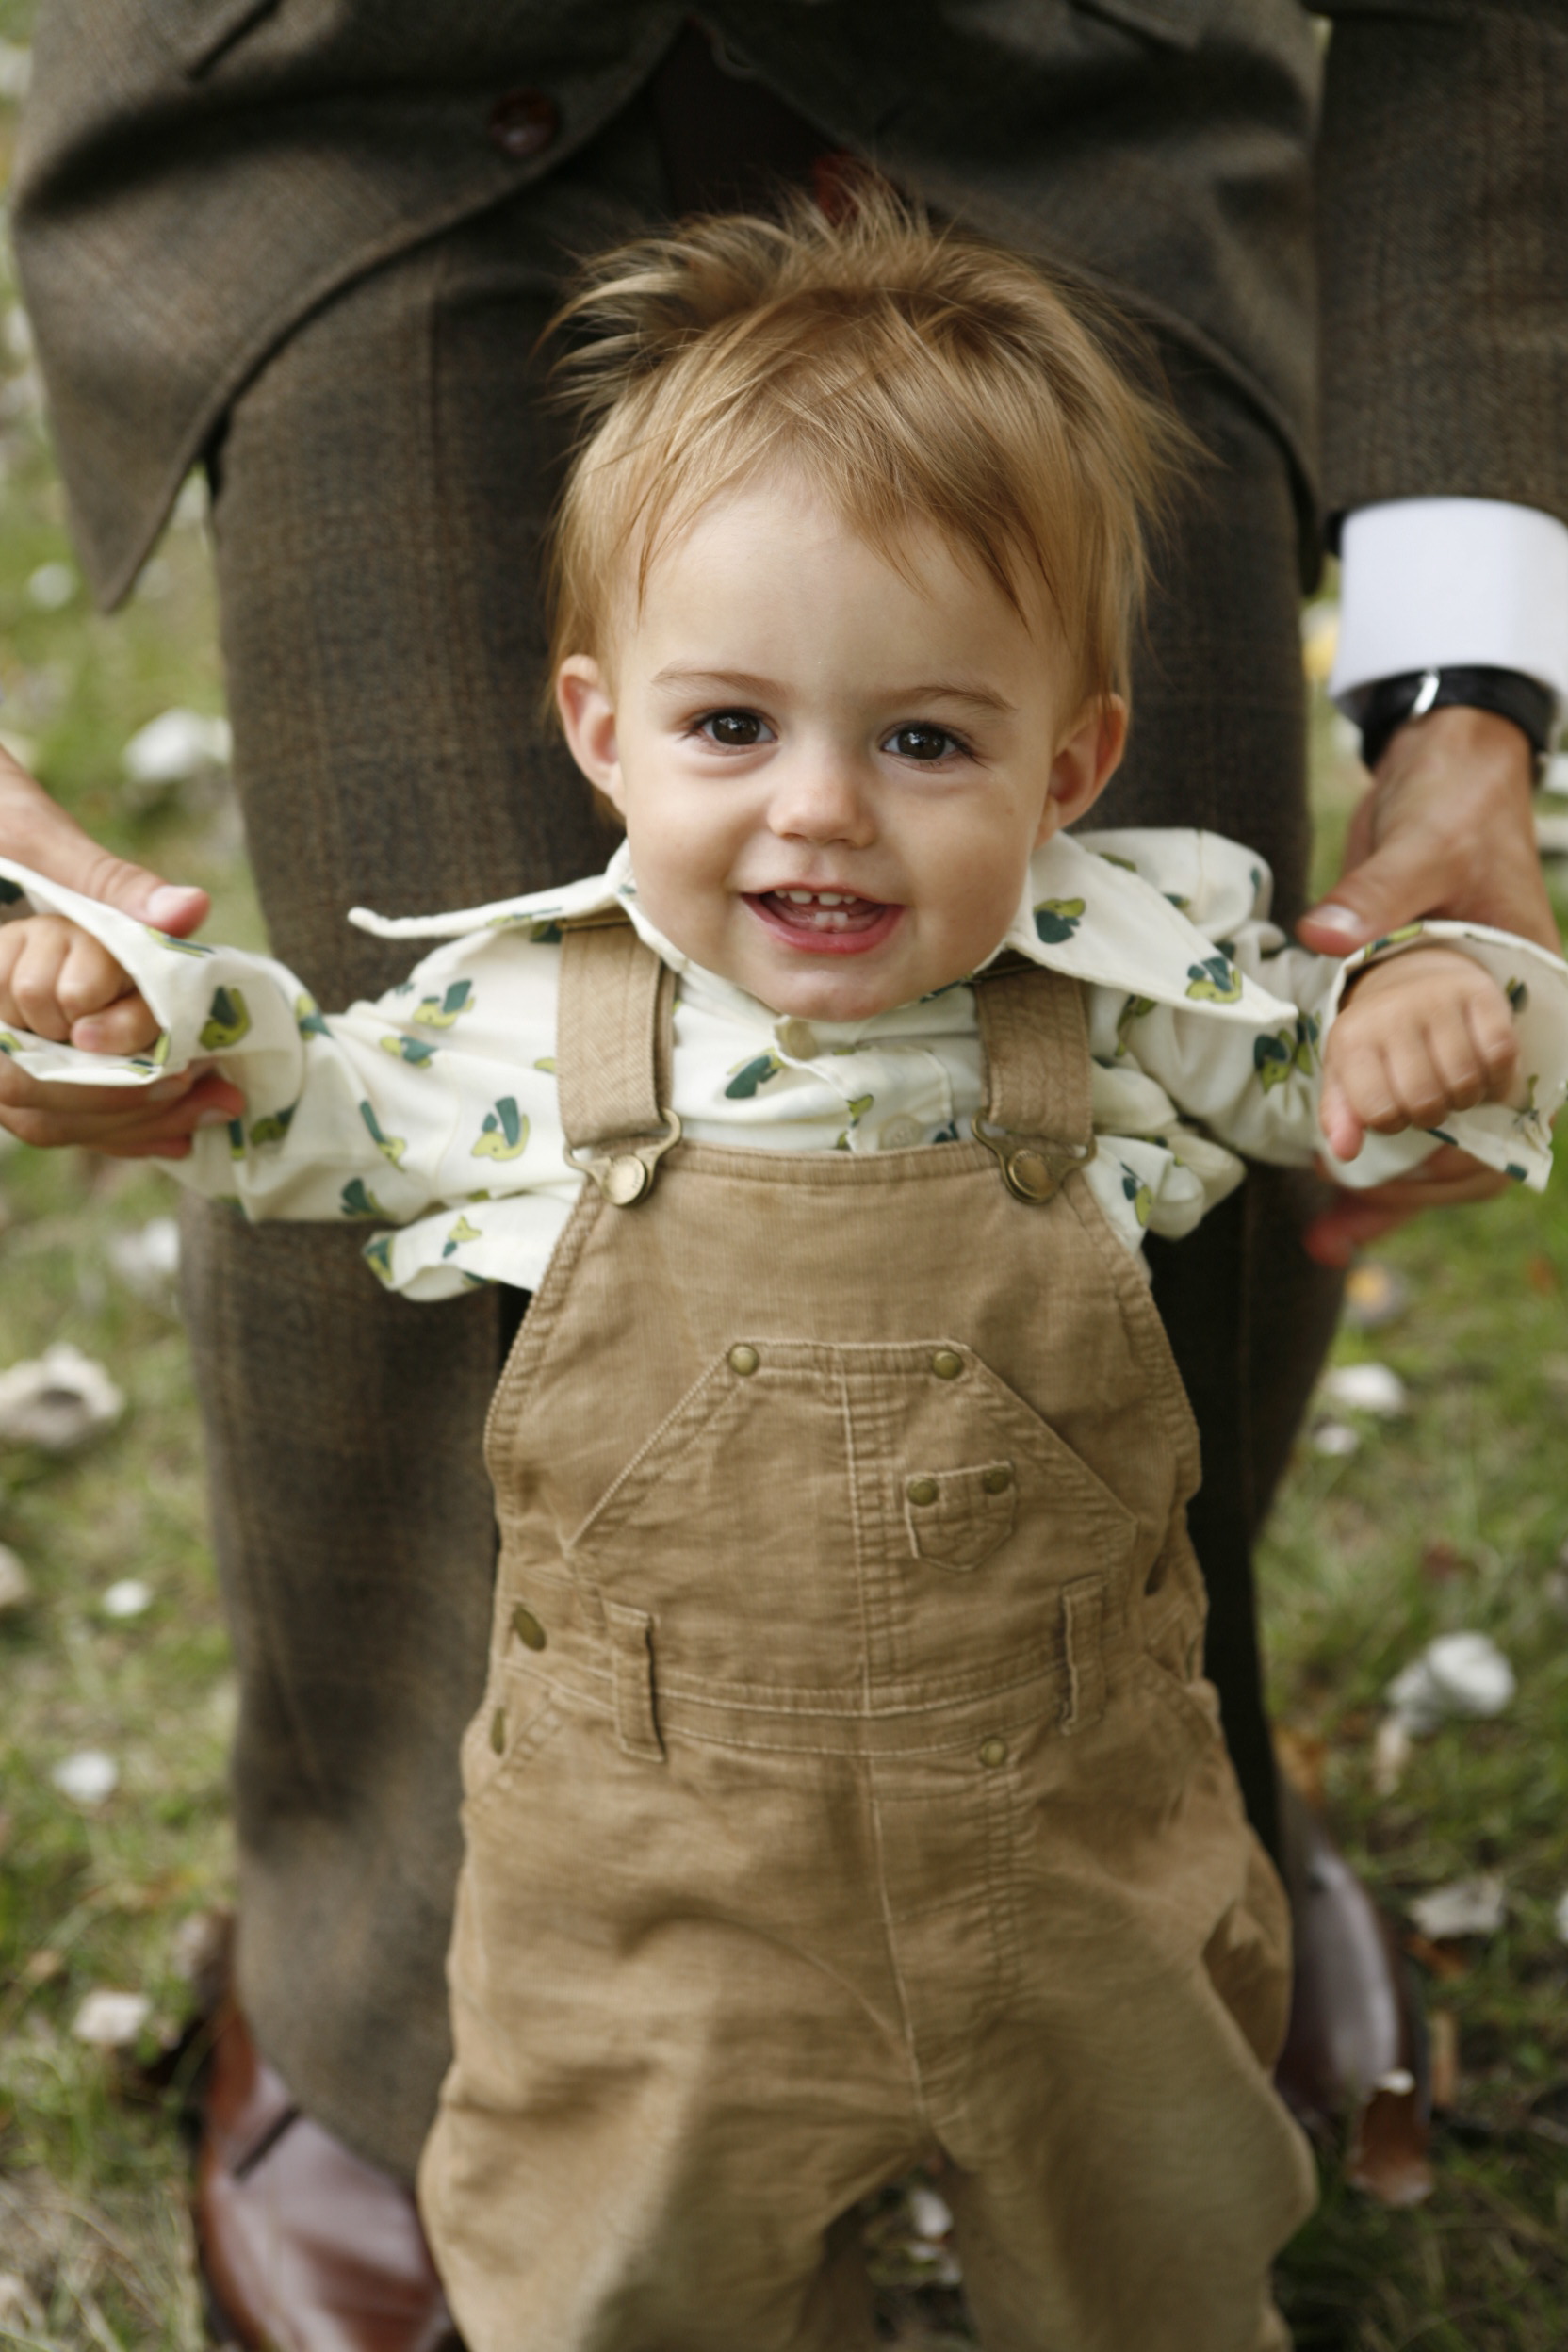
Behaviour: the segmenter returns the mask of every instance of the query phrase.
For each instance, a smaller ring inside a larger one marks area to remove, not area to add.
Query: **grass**
[[[1379,1253],[1410,1285],[1409,1310],[1384,1332],[1341,1335],[1339,1360],[1376,1356],[1401,1373],[1412,1399],[1404,1420],[1362,1424],[1363,1448],[1347,1462],[1300,1451],[1262,1563],[1275,1706],[1303,1753],[1318,1757],[1335,1831],[1396,1915],[1418,1891],[1482,1867],[1503,1873],[1507,1927],[1429,1990],[1457,2028],[1460,2068],[1454,2115],[1439,2132],[1437,2193],[1414,2212],[1375,2208],[1326,2166],[1323,2207],[1283,2262],[1280,2294],[1304,2352],[1555,2352],[1568,2337],[1568,1964],[1552,1915],[1568,1884],[1568,1616],[1556,1560],[1568,1527],[1568,1186],[1413,1227]],[[31,1608],[0,1619],[0,2344],[184,2352],[201,2343],[173,2094],[148,2082],[191,2005],[180,1961],[181,1926],[228,1899],[230,1875],[223,1762],[235,1692],[205,1538],[193,1396],[183,1335],[168,1306],[135,1295],[114,1270],[109,1245],[171,1206],[165,1180],[144,1170],[15,1149],[0,1157],[0,1366],[67,1339],[107,1365],[128,1398],[120,1426],[77,1456],[0,1455],[0,1538],[25,1560],[37,1592]],[[138,809],[120,785],[120,751],[134,729],[170,705],[222,708],[208,568],[199,516],[174,526],[139,596],[112,621],[92,615],[78,586],[54,610],[28,592],[41,565],[73,562],[8,283],[0,286],[0,729],[21,739],[47,782],[96,834],[170,874],[211,886],[228,937],[260,938],[231,808],[216,788]],[[1437,1630],[1488,1631],[1518,1670],[1518,1699],[1495,1723],[1448,1728],[1419,1746],[1393,1796],[1373,1788],[1371,1745],[1386,1680]],[[139,2051],[110,2060],[72,2036],[81,2001],[98,1987],[140,1990],[153,2004]],[[99,1808],[75,1806],[52,1785],[53,1767],[87,1746],[113,1755],[121,1783]],[[1315,720],[1327,873],[1350,785],[1321,708]],[[103,1612],[104,1591],[132,1574],[154,1589],[146,1613],[120,1622]],[[30,9],[0,0],[0,38],[24,40]]]

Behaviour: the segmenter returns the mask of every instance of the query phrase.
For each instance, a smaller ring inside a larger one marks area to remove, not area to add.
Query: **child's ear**
[[[1119,764],[1125,745],[1128,725],[1128,707],[1122,695],[1113,694],[1094,697],[1081,710],[1054,758],[1037,847],[1057,831],[1076,822],[1092,807]]]
[[[567,743],[575,760],[591,784],[625,814],[614,705],[608,682],[598,662],[585,655],[571,655],[562,662],[555,684],[556,700]]]

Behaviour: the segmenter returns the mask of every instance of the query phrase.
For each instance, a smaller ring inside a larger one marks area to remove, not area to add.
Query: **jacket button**
[[[506,1716],[503,1709],[496,1708],[491,1719],[489,1738],[491,1747],[497,1755],[504,1754],[506,1743]]]
[[[748,1344],[741,1343],[731,1348],[727,1356],[727,1361],[732,1370],[739,1376],[748,1377],[758,1371],[760,1361],[758,1351]]]
[[[1002,1766],[1007,1760],[1007,1746],[1003,1739],[993,1736],[983,1741],[978,1752],[982,1766],[992,1769]]]
[[[526,160],[547,150],[560,134],[559,108],[547,95],[533,90],[522,89],[506,93],[493,104],[488,120],[488,134],[492,143],[512,160]]]
[[[943,1348],[936,1351],[931,1357],[930,1367],[935,1376],[946,1381],[958,1378],[964,1369],[962,1358],[954,1350]]]
[[[526,1606],[518,1605],[513,1612],[512,1628],[517,1639],[531,1651],[541,1651],[547,1646],[547,1637],[543,1625]]]
[[[909,1501],[916,1506],[930,1506],[938,1500],[939,1488],[936,1480],[930,1478],[918,1478],[909,1481],[906,1491]]]
[[[982,1485],[985,1492],[991,1494],[998,1494],[1006,1491],[1012,1483],[1012,1472],[1009,1466],[999,1465],[985,1472],[982,1480]]]

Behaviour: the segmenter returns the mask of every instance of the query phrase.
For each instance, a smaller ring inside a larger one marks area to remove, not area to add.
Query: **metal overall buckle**
[[[630,1207],[650,1191],[661,1158],[682,1135],[681,1120],[672,1109],[662,1111],[666,1131],[663,1137],[643,1142],[624,1139],[614,1151],[596,1151],[591,1146],[564,1144],[564,1156],[568,1166],[593,1179],[603,1198],[616,1208]],[[591,1155],[584,1159],[577,1155],[584,1151]]]
[[[1019,1135],[1001,1127],[990,1127],[978,1116],[972,1122],[972,1136],[997,1158],[1007,1188],[1020,1200],[1032,1205],[1049,1201],[1074,1169],[1085,1168],[1096,1156],[1097,1145],[1093,1136],[1082,1146]]]

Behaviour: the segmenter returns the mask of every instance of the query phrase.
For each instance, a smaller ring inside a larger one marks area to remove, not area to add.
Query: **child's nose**
[[[771,828],[778,835],[824,843],[840,841],[864,845],[873,838],[874,826],[869,796],[850,761],[825,757],[792,763],[791,774],[779,776],[770,810]]]

